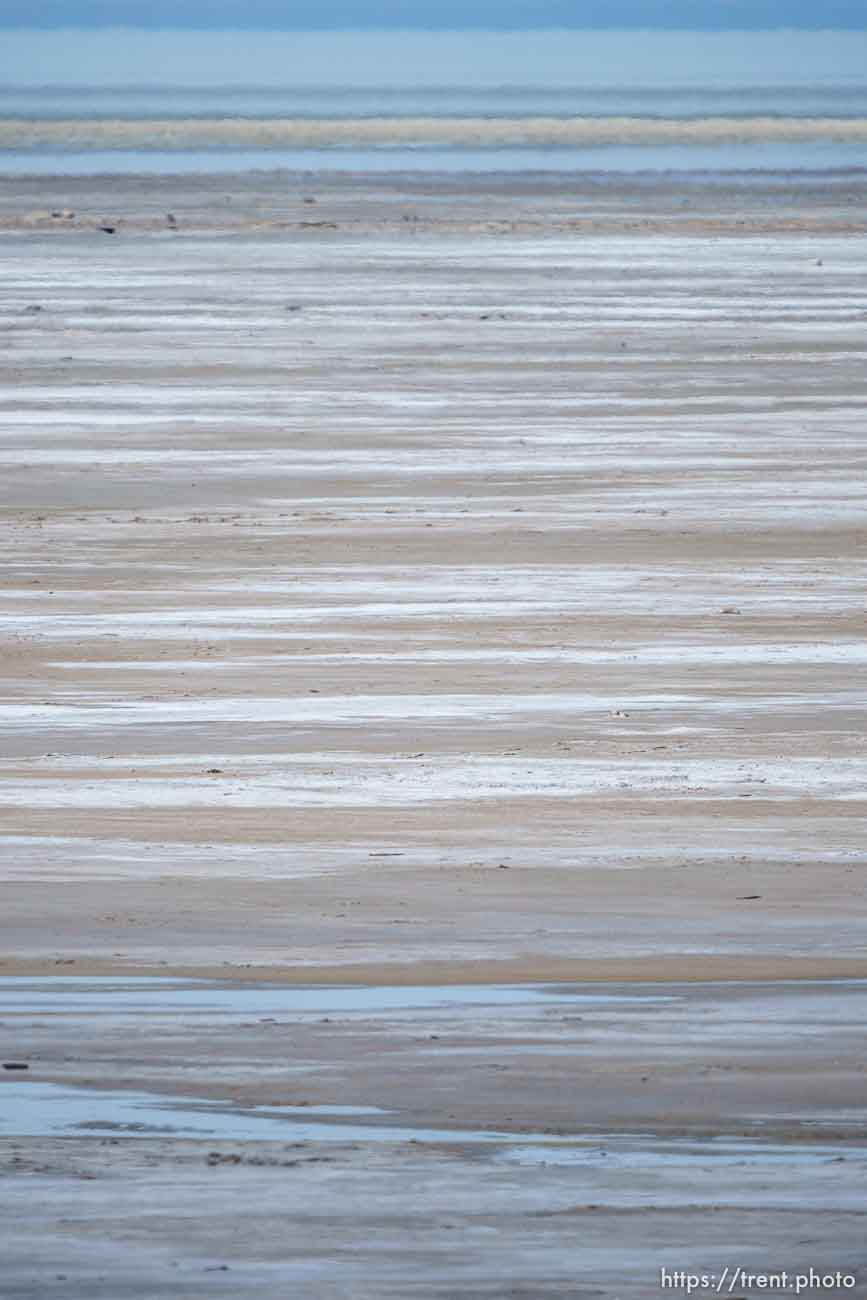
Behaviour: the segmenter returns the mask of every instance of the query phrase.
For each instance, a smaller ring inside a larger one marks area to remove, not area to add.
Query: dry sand
[[[865,186],[846,179],[826,188],[497,179],[256,177],[5,180],[0,191],[3,575],[0,788],[3,900],[0,970],[36,995],[42,976],[200,976],[259,991],[292,985],[487,986],[545,981],[674,999],[675,1017],[635,1005],[589,1035],[569,1021],[479,1010],[444,1032],[427,1014],[292,1029],[225,1018],[204,1033],[179,1010],[171,1031],[119,1013],[84,1029],[74,1014],[0,1005],[9,1058],[30,1063],[29,1081],[256,1105],[279,1099],[319,1104],[383,1106],[402,1127],[456,1130],[455,1143],[306,1142],[301,1164],[277,1142],[222,1143],[220,1163],[179,1135],[3,1138],[9,1296],[522,1297],[654,1295],[659,1266],[847,1267],[863,1262],[864,1055],[865,887],[864,415],[867,296]],[[485,1151],[464,1138],[475,1129],[605,1135],[620,1174]],[[709,1140],[781,1142],[729,1168],[701,1150],[681,1178],[656,1140]]]

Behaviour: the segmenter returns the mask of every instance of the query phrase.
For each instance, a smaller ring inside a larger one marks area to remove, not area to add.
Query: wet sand
[[[288,988],[281,984],[54,976],[7,980],[0,990],[0,1010],[31,1070],[1,1082],[0,1155],[9,1201],[4,1220],[5,1275],[14,1295],[286,1295],[286,1287],[316,1296],[651,1295],[662,1265],[698,1271],[833,1268],[858,1276],[863,1261],[864,1181],[867,1170],[863,1076],[864,981],[812,981],[500,986]]]
[[[574,1023],[477,1012],[441,1033],[437,1015],[291,1028],[225,1017],[206,1031],[114,1016],[85,1032],[71,1011],[4,1010],[4,1053],[31,1066],[0,1086],[59,1085],[244,1105],[380,1106],[401,1129],[602,1134],[613,1149],[641,1135],[617,1183],[574,1163],[511,1165],[513,1140],[482,1154],[472,1142],[304,1142],[301,1164],[273,1139],[219,1145],[219,1162],[183,1136],[4,1136],[4,1251],[16,1296],[286,1295],[349,1296],[651,1295],[660,1265],[855,1266],[864,1235],[860,1209],[817,1170],[864,1150],[863,1046],[854,1009],[865,977],[864,608],[865,187],[850,177],[828,186],[486,178],[249,177],[4,180],[0,186],[0,245],[6,291],[0,315],[0,506],[3,520],[0,976],[200,976],[239,988],[493,986],[555,981],[681,1009],[660,1020],[639,1000],[600,1034]],[[643,1201],[624,1200],[638,1161],[667,1141],[758,1140],[759,1195],[745,1205],[702,1147],[688,1177],[661,1175]],[[228,1249],[225,1216],[266,1196],[281,1206],[238,1235]],[[29,1196],[43,1208],[39,1249],[28,1236]],[[726,1034],[713,1042],[700,1029],[723,1005]],[[159,1197],[161,1212],[143,1220],[140,1198]]]

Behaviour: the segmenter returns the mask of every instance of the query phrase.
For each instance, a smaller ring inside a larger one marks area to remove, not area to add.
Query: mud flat
[[[32,1296],[527,1297],[654,1295],[660,1266],[861,1269],[864,1288],[865,686],[864,583],[865,187],[853,176],[816,188],[779,178],[730,181],[262,176],[2,179],[0,245],[6,291],[0,314],[0,504],[3,532],[0,694],[0,1010],[4,1061],[29,1068],[0,1072],[1,1250],[12,1296]]]
[[[7,1284],[14,1295],[286,1294],[286,1287],[314,1295],[505,1295],[652,1294],[662,1266],[701,1271],[832,1268],[856,1277],[863,1261],[867,1149],[863,1100],[863,1026],[867,981],[497,986],[305,986],[124,976],[94,978],[51,976],[0,981],[0,1015],[30,1069],[0,1079],[0,1137],[8,1202],[3,1229]]]

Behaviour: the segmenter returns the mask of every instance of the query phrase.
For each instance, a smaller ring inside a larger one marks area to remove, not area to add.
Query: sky
[[[787,28],[867,28],[867,0],[38,0],[0,0],[0,27],[41,28],[127,26],[151,28],[316,30],[369,28],[473,29],[606,28],[619,27],[706,30]]]

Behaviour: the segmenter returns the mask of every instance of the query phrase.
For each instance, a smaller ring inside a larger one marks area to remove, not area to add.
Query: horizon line
[[[211,32],[232,33],[261,31],[326,35],[337,32],[348,34],[388,33],[393,34],[435,34],[488,33],[494,35],[551,32],[625,32],[647,33],[662,32],[692,34],[751,34],[793,32],[860,34],[867,32],[867,18],[862,26],[850,26],[822,23],[790,22],[768,25],[729,26],[721,24],[705,24],[698,26],[657,23],[638,24],[623,22],[568,24],[561,22],[530,25],[468,23],[461,26],[435,25],[375,24],[355,25],[331,24],[324,26],[278,24],[264,21],[247,24],[175,23],[112,22],[84,21],[72,23],[37,23],[4,20],[0,14],[0,30],[37,32],[122,31],[157,32]]]

